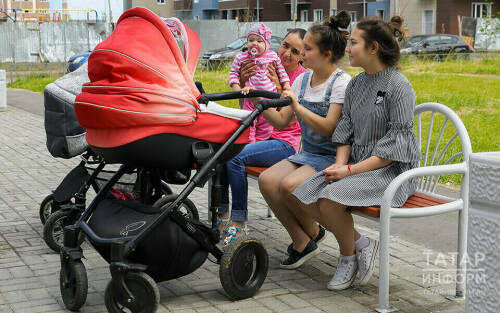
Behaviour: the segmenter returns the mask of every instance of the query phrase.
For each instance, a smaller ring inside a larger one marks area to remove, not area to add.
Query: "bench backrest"
[[[419,166],[429,166],[444,165],[452,163],[464,162],[468,165],[470,154],[472,153],[471,142],[464,124],[455,112],[446,106],[439,103],[424,103],[417,106],[414,113],[417,118],[417,138],[420,149],[423,155]],[[434,176],[426,176],[420,177],[417,189],[418,192],[430,193],[434,193],[440,177],[439,174]],[[433,132],[434,124],[438,124],[442,120],[439,133]],[[462,187],[467,183],[466,178],[462,177]],[[425,119],[430,113],[430,119]],[[425,139],[424,147],[421,146]],[[451,124],[451,127],[446,127]],[[424,127],[424,132],[421,131]]]

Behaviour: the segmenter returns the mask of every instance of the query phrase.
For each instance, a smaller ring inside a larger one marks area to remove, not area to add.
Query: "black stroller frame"
[[[205,250],[216,258],[218,263],[223,262],[226,253],[215,245],[219,240],[219,232],[216,226],[217,213],[219,209],[222,186],[220,182],[222,167],[221,161],[223,154],[265,109],[290,105],[290,98],[277,99],[281,94],[266,91],[254,90],[246,95],[236,92],[205,94],[199,82],[195,83],[203,95],[198,101],[205,104],[212,101],[251,97],[264,97],[273,100],[260,100],[253,111],[243,120],[238,128],[222,146],[214,153],[210,146],[198,151],[197,162],[200,166],[197,171],[174,201],[169,203],[154,220],[136,235],[112,238],[104,238],[95,233],[87,222],[113,185],[125,174],[135,170],[135,166],[123,164],[113,176],[104,185],[73,225],[65,226],[64,231],[64,245],[61,249],[61,271],[60,280],[62,297],[66,307],[71,310],[78,310],[85,302],[87,285],[85,269],[81,261],[83,254],[79,240],[79,232],[83,231],[94,246],[109,246],[110,254],[109,262],[112,279],[106,290],[106,306],[110,312],[123,312],[116,305],[110,304],[110,301],[134,312],[154,312],[159,302],[159,293],[154,281],[161,281],[153,276],[153,280],[142,272],[147,271],[148,265],[131,262],[129,258],[145,238],[168,217],[178,225]],[[236,245],[246,239],[248,243],[255,246],[255,262],[261,266],[253,272],[247,273],[248,264],[231,264],[225,273],[220,272],[221,282],[227,294],[235,300],[251,297],[257,292],[267,276],[268,264],[268,257],[264,247],[257,239],[242,238],[236,241]],[[210,196],[211,228],[201,222],[189,219],[178,212],[179,207],[196,187],[202,187],[210,178],[213,182]],[[136,277],[136,283],[139,275],[139,280],[146,281],[147,292],[137,292],[137,282],[134,286],[126,284],[132,276]],[[146,294],[153,294],[147,299],[137,298]]]
[[[43,232],[43,238],[49,248],[58,253],[62,244],[56,237],[60,225],[63,220],[65,225],[73,224],[85,209],[88,190],[92,187],[97,194],[101,188],[98,182],[105,179],[99,176],[102,174],[115,175],[116,171],[105,170],[106,162],[91,150],[89,149],[80,155],[81,160],[79,164],[72,169],[64,178],[55,190],[46,199],[50,198],[52,202],[47,204],[51,206],[51,212],[45,212],[47,203],[42,202],[40,213],[40,219],[44,225]],[[137,170],[137,176],[134,182],[120,182],[120,185],[132,185],[138,200],[144,203],[152,203],[158,198],[164,195],[173,195],[173,191],[168,184],[162,181],[160,182],[161,186],[158,183],[154,184],[151,179],[151,173],[147,169]],[[80,241],[83,241],[84,236],[80,236]],[[89,165],[98,165],[94,168],[90,167]]]

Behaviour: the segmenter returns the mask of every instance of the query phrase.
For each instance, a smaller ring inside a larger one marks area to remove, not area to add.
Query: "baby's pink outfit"
[[[256,74],[250,77],[244,86],[249,86],[259,90],[277,91],[277,87],[268,76],[268,65],[274,62],[276,66],[276,70],[280,81],[280,83],[289,82],[290,80],[277,54],[271,50],[266,50],[262,55],[255,57],[248,52],[243,52],[237,55],[232,65],[229,75],[229,85],[235,84],[240,84],[240,72],[241,64],[247,60],[252,60],[257,65]],[[273,128],[264,118],[261,114],[255,121],[253,126],[250,127],[249,143],[266,140],[270,137],[273,132]],[[254,110],[255,106],[247,97],[244,101],[243,109],[248,110]]]

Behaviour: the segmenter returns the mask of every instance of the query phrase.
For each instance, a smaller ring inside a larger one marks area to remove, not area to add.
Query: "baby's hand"
[[[251,90],[255,89],[254,88],[249,86],[245,86],[245,87],[241,89],[241,93],[245,95],[247,95],[250,91]]]

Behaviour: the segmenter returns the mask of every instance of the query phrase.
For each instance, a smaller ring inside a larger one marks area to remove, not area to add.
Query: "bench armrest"
[[[384,193],[380,210],[380,218],[383,219],[390,218],[391,216],[410,217],[421,215],[422,216],[437,214],[458,210],[463,204],[464,199],[459,199],[445,204],[433,206],[434,212],[432,213],[424,208],[411,209],[407,208],[403,209],[397,208],[392,208],[391,204],[394,196],[399,187],[405,182],[412,178],[429,175],[432,176],[450,174],[465,174],[468,170],[466,162],[461,162],[463,163],[432,166],[420,167],[409,170],[400,174],[389,184]]]

